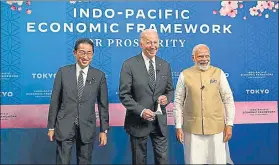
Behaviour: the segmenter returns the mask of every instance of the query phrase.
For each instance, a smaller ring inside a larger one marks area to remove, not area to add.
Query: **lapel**
[[[70,87],[72,88],[72,92],[75,99],[78,100],[77,95],[77,84],[76,69],[76,64],[72,64],[74,65],[70,66],[69,75],[71,76],[69,77],[70,81],[69,79]]]
[[[147,79],[143,81],[148,82],[148,85],[152,92],[154,91],[154,90],[150,84],[149,81],[149,72],[148,74],[147,69],[145,63],[145,62],[142,56],[142,53],[140,53],[137,57],[139,72],[141,72],[142,76],[142,78],[143,78]]]
[[[157,89],[158,89],[160,81],[161,75],[159,75],[163,72],[161,72],[162,68],[161,60],[155,56],[155,61],[156,65],[155,63],[156,67],[156,79],[155,92],[156,90]]]
[[[96,79],[94,77],[94,73],[93,69],[89,66],[88,73],[87,72],[87,77],[86,79],[84,88],[81,100],[84,101],[88,100],[89,99],[92,92],[92,85],[96,84]]]

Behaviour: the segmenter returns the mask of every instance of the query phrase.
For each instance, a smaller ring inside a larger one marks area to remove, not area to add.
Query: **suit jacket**
[[[143,109],[150,109],[155,112],[157,108],[157,101],[159,96],[163,95],[167,96],[168,102],[171,102],[173,95],[173,87],[171,69],[169,63],[159,57],[155,56],[156,69],[156,86],[153,90],[149,84],[149,75],[146,68],[141,52],[140,54],[129,59],[124,62],[122,68],[120,76],[119,96],[120,100],[126,109],[126,114],[124,127],[129,134],[136,137],[143,137],[148,135],[152,131],[152,127],[151,122],[143,119],[140,115]],[[161,132],[164,136],[167,136],[167,116],[165,106],[160,106],[164,115],[157,115],[158,122]]]
[[[81,139],[84,143],[88,143],[92,142],[96,134],[96,123],[95,104],[97,100],[100,120],[100,131],[102,132],[109,129],[109,123],[108,100],[108,93],[106,80],[105,75],[102,71],[91,67],[89,67],[82,97],[80,103],[78,101],[77,86],[76,69],[76,65],[71,65],[65,66],[59,69],[56,75],[53,88],[49,110],[48,121],[48,128],[55,128],[55,138],[60,141],[62,141],[72,137],[75,132],[74,121],[77,114],[79,113],[79,125],[80,129]]]

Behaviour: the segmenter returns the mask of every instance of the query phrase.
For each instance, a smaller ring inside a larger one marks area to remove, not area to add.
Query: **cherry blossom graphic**
[[[213,10],[213,14],[216,14],[214,15],[218,14],[218,11],[217,10]]]
[[[22,7],[20,5],[18,8],[18,11],[21,11],[22,9]]]
[[[224,8],[225,7],[232,9],[237,9],[238,7],[238,1],[222,1],[221,4]]]
[[[256,8],[260,10],[260,12],[263,12],[266,8],[267,10],[268,5],[267,7],[267,2],[265,1],[258,1],[257,4]]]
[[[28,9],[26,11],[27,14],[31,14],[32,12],[32,10]]]
[[[220,8],[219,12],[221,16],[228,16],[232,18],[236,17],[237,13],[238,13],[237,9],[239,8],[239,4],[241,8],[242,7],[244,7],[240,5],[239,2],[241,1],[222,1],[221,4],[222,7]]]
[[[270,1],[268,1],[267,3],[267,7],[269,10],[273,10],[272,9],[274,6],[274,2]]]
[[[12,5],[11,6],[11,10],[16,10],[17,9],[16,6]]]
[[[23,4],[23,1],[8,1],[6,2],[10,5],[13,5],[15,3],[20,6]]]
[[[30,10],[29,8],[31,4],[31,2],[32,1],[28,0],[24,3],[24,1],[15,1],[10,0],[6,1],[9,6],[10,4],[10,9],[14,11],[20,12],[24,9],[26,10],[26,14],[31,14],[32,12],[31,8]]]
[[[222,7],[220,10],[220,15],[223,16],[227,16],[229,11],[227,7]]]
[[[251,17],[252,16],[257,16],[259,14],[258,9],[257,7],[254,7],[249,9]]]
[[[270,18],[272,14],[277,12],[278,10],[278,0],[276,1],[270,1],[272,0],[266,1],[257,1],[253,2],[256,4],[249,8],[248,6],[248,12],[246,11],[244,11],[244,3],[246,3],[247,2],[239,1],[232,1],[222,0],[221,2],[221,6],[219,10],[214,9],[213,12],[214,15],[226,16],[231,18],[235,18],[240,12],[244,12],[243,20],[247,20],[248,18],[248,16],[257,17],[265,16],[263,17],[267,19]]]
[[[236,17],[237,13],[237,10],[236,9],[232,9],[228,12],[228,16],[232,17],[232,18]]]
[[[75,0],[77,1],[68,1],[72,4],[75,4],[77,2],[90,2],[88,1],[79,1]]]
[[[26,2],[27,7],[28,6],[30,6],[31,5],[31,1],[29,0]]]

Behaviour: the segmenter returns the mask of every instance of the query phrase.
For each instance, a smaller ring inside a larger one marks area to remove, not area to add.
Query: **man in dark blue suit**
[[[52,93],[50,107],[49,106],[48,125],[49,130],[48,135],[51,141],[55,138],[57,142],[56,161],[57,164],[70,164],[72,147],[76,141],[77,160],[77,164],[91,164],[93,145],[96,133],[96,123],[95,104],[97,101],[100,120],[100,131],[99,140],[101,146],[106,145],[107,141],[107,137],[106,133],[109,128],[108,96],[108,92],[105,74],[101,71],[95,68],[88,66],[92,60],[94,52],[94,46],[91,40],[86,38],[77,40],[73,52],[77,62],[74,64],[62,67],[58,71],[56,75]]]
[[[171,69],[168,62],[156,56],[159,45],[159,38],[156,31],[150,29],[142,31],[140,39],[140,44],[142,51],[140,54],[129,59],[124,62],[122,68],[120,76],[119,97],[126,110],[125,124],[124,125],[126,131],[130,136],[132,151],[132,164],[146,164],[147,160],[147,144],[148,136],[150,136],[152,142],[155,159],[155,164],[168,164],[168,155],[167,122],[166,105],[172,100],[173,94],[173,89]],[[154,116],[154,112],[159,108],[163,114]]]

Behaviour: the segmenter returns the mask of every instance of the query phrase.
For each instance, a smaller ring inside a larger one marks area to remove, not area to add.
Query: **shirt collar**
[[[149,59],[146,55],[145,56],[143,52],[142,51],[142,55],[145,62],[149,62],[149,60],[150,60],[154,61],[152,62],[155,63],[155,56],[151,59]]]
[[[87,75],[89,67],[89,65],[86,67],[82,69],[81,68],[77,62],[76,65],[76,69],[77,73],[79,73],[81,69],[83,72],[83,73]]]

